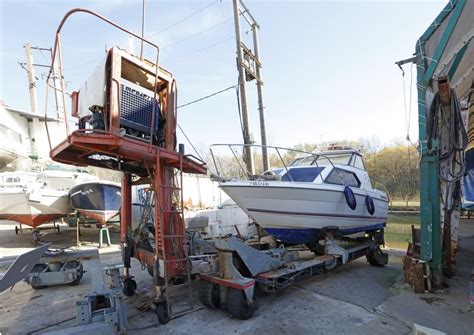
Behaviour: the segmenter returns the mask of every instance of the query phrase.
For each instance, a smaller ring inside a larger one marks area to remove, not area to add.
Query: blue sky
[[[272,145],[289,146],[303,142],[317,143],[321,141],[354,140],[361,138],[378,138],[382,144],[404,139],[406,135],[406,121],[403,101],[402,76],[394,62],[412,55],[416,41],[445,5],[446,1],[247,1],[246,3],[261,26],[260,43],[263,72],[268,141]],[[180,105],[237,83],[237,72],[235,64],[235,42],[233,36],[232,6],[230,1],[148,1],[145,36],[162,46],[161,65],[171,71],[178,82]],[[29,110],[29,99],[26,73],[17,63],[24,60],[23,45],[28,42],[35,46],[52,47],[57,26],[65,12],[74,7],[93,9],[126,27],[139,32],[141,28],[141,1],[121,0],[58,1],[16,1],[2,0],[0,4],[1,46],[0,98],[9,106]],[[65,74],[69,91],[77,90],[103,56],[105,48],[115,45],[128,48],[129,38],[88,15],[76,14],[67,22],[62,34]],[[242,139],[235,92],[231,90],[207,100],[179,110],[178,121],[196,146],[203,149],[211,143],[241,143]],[[260,141],[255,83],[247,83],[251,131],[256,141]],[[410,137],[417,139],[416,94],[414,90]],[[39,110],[44,114],[44,83],[38,82]],[[50,60],[47,54],[34,53],[35,63],[45,63]],[[406,69],[407,100],[409,95],[410,65]],[[38,67],[36,75],[40,79],[45,70]],[[151,59],[156,58],[150,49],[145,54]],[[199,10],[199,13],[179,23],[184,18]],[[243,20],[241,29],[245,32],[248,28]],[[180,142],[186,142],[178,131]],[[139,44],[135,42],[135,50],[139,51]],[[417,74],[413,66],[413,81]],[[246,43],[251,46],[248,34]]]

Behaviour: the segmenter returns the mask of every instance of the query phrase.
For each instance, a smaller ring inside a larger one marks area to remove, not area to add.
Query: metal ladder
[[[160,322],[165,323],[170,319],[187,313],[194,310],[191,282],[191,266],[188,257],[187,243],[184,218],[184,205],[182,188],[183,182],[183,164],[182,157],[180,155],[179,168],[176,169],[179,175],[179,186],[176,186],[176,175],[172,177],[172,185],[163,185],[160,172],[158,174],[159,194],[164,194],[166,190],[172,190],[172,209],[166,209],[162,207],[162,201],[158,200],[154,205],[159,205],[159,215],[155,220],[155,224],[159,224],[159,230],[160,236],[157,235],[159,252],[162,256],[164,285],[161,288],[161,295],[164,299],[165,306],[164,315],[160,318],[159,312],[157,312]],[[171,302],[174,291],[183,289],[187,288],[186,298],[187,302],[187,307],[173,311]],[[183,275],[183,282],[178,284],[172,284],[168,271],[169,264],[177,265],[176,263],[182,264],[181,270]],[[168,233],[173,226],[177,231],[170,234],[163,234],[164,230],[164,214],[169,215],[168,228]],[[172,254],[165,248],[170,246],[171,244]]]

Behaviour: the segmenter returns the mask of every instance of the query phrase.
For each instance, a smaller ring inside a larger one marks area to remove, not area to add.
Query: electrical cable
[[[202,160],[200,161],[204,161],[204,160],[199,153],[187,135],[184,131],[179,124],[178,122],[177,125],[179,129],[183,134],[186,139],[196,153],[199,158],[200,159]]]
[[[241,127],[242,134],[244,137],[244,129],[242,117],[240,101],[240,90],[239,86],[236,86],[236,91],[237,103],[239,118],[240,123]]]
[[[164,50],[170,47],[188,40],[194,38],[194,37],[209,31],[228,22],[234,18],[232,17],[230,17],[225,20],[221,21],[218,23],[205,29],[188,36],[182,39],[169,44],[162,47],[161,50]]]
[[[236,87],[238,85],[233,85],[231,86],[226,88],[208,95],[190,102],[184,104],[177,107],[178,109],[181,108],[186,107],[193,104],[201,101],[212,97],[219,94],[227,91],[231,89]]]
[[[170,25],[159,31],[148,36],[148,38],[158,35],[163,32],[170,29],[175,26],[178,25],[183,22],[194,16],[219,2],[217,1],[213,1],[205,6],[187,16],[180,20]]]
[[[233,88],[237,88],[237,85],[233,85],[231,86],[203,97],[177,107],[177,109],[179,108],[186,107],[188,106],[204,100],[212,97],[225,92]],[[177,125],[179,129],[183,134],[186,139],[196,153],[199,158],[203,161],[205,161],[204,160],[195,147],[187,135],[179,124],[178,122]]]
[[[212,44],[200,49],[194,51],[190,53],[170,59],[165,59],[162,61],[167,62],[172,62],[195,54],[206,50],[212,48],[225,42],[231,39],[235,38],[235,36],[233,35],[224,39]]]

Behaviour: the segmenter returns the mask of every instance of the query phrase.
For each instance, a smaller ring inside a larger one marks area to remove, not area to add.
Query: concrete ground
[[[223,311],[206,309],[195,299],[196,311],[172,320],[167,325],[159,325],[153,312],[140,312],[134,307],[135,297],[125,297],[130,334],[158,333],[163,334],[317,334],[405,334],[411,333],[413,322],[452,334],[474,334],[474,306],[469,305],[467,295],[471,270],[474,266],[472,259],[474,252],[474,222],[463,221],[460,232],[457,275],[446,282],[450,286],[438,294],[414,294],[411,289],[402,283],[402,272],[401,257],[391,257],[388,265],[383,268],[372,267],[362,258],[331,272],[305,280],[285,290],[259,299],[259,308],[251,319],[244,321],[232,318]],[[91,277],[86,272],[79,286],[57,286],[35,291],[24,282],[17,283],[13,289],[0,293],[0,334],[36,334],[75,325],[75,302],[90,292]],[[16,236],[11,222],[0,221],[0,263],[31,248],[31,233]],[[63,226],[60,234],[50,233],[44,237],[44,241],[51,241],[56,246],[66,247],[75,245],[76,231]],[[103,265],[120,262],[121,258],[117,243],[119,238],[118,232],[111,232],[113,246],[100,249],[100,257]],[[151,278],[146,271],[142,271],[139,263],[134,260],[132,274],[136,276],[139,289],[144,290],[151,285]],[[97,248],[98,229],[84,229],[82,239],[93,242],[85,244],[84,248]],[[88,261],[84,261],[86,271]],[[194,286],[197,293],[197,282]]]

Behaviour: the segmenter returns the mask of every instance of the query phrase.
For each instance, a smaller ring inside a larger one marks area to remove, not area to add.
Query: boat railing
[[[232,177],[247,178],[250,180],[268,180],[275,177],[270,174],[265,175],[265,173],[271,171],[272,169],[264,171],[260,174],[255,174],[247,169],[242,156],[239,160],[239,156],[236,152],[235,148],[241,148],[242,150],[250,150],[253,148],[261,148],[266,147],[267,149],[274,150],[282,166],[274,167],[273,169],[283,168],[285,170],[290,181],[295,182],[289,170],[291,166],[290,162],[285,162],[284,153],[282,156],[282,151],[286,152],[290,152],[302,155],[306,158],[311,157],[315,158],[313,162],[315,167],[319,168],[317,160],[321,157],[327,160],[339,176],[343,184],[346,184],[344,179],[329,157],[328,155],[283,147],[277,146],[266,146],[255,144],[212,144],[210,147],[210,152],[213,165],[214,165],[215,173],[211,173],[211,177],[217,180],[226,180],[233,179],[223,175],[224,171],[221,160],[222,160],[223,156],[219,156],[216,152],[216,148],[225,148],[231,152],[234,160],[238,165],[239,176],[234,176]],[[321,182],[325,182],[320,172],[314,179],[321,178]],[[297,158],[295,157],[293,161]]]

